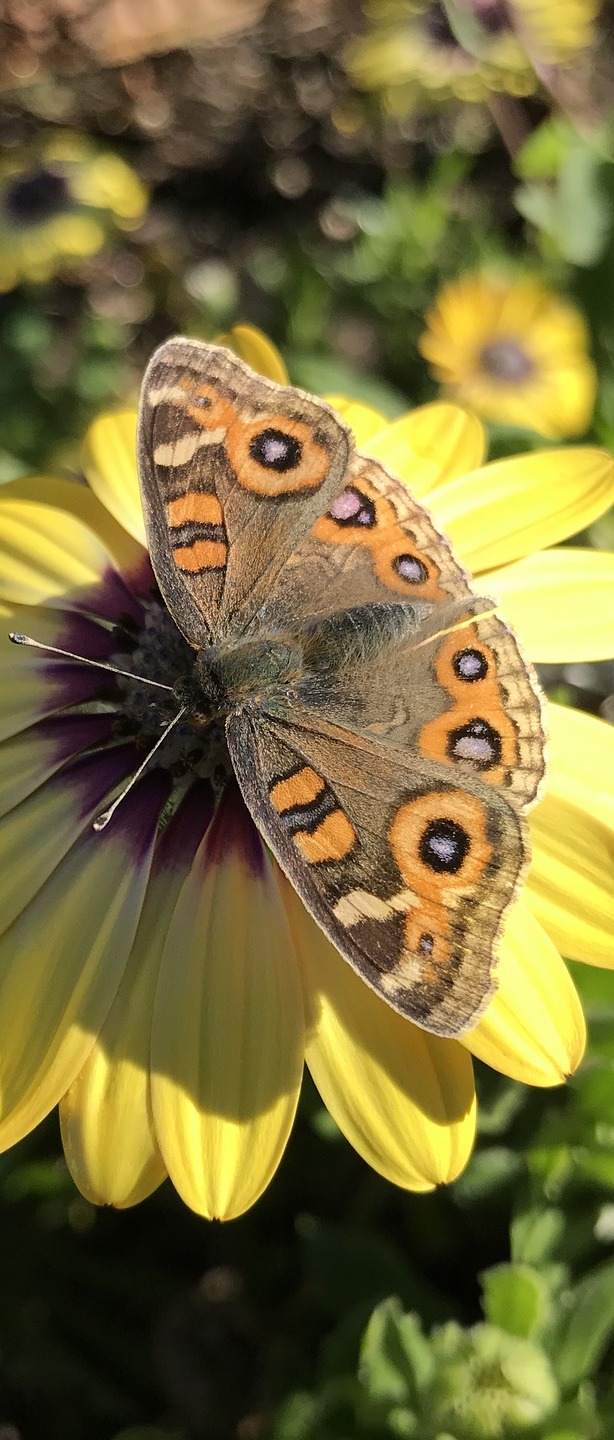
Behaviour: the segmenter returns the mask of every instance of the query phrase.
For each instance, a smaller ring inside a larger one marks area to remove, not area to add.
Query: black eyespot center
[[[456,728],[449,733],[446,747],[448,756],[451,760],[468,761],[481,770],[488,770],[498,765],[502,757],[502,741],[499,732],[487,721],[479,717],[475,717],[463,725]]]
[[[294,436],[273,427],[268,427],[252,437],[249,448],[251,458],[264,468],[281,473],[297,468],[301,461],[303,450],[301,442]]]
[[[471,836],[461,825],[447,817],[442,817],[429,822],[422,835],[419,846],[419,855],[422,862],[436,873],[456,874],[461,870],[471,845]]]
[[[452,668],[457,678],[466,683],[473,683],[486,677],[489,667],[487,658],[480,649],[469,647],[455,653],[452,659]]]
[[[420,557],[408,552],[395,556],[393,562],[393,567],[400,576],[410,584],[424,584],[428,579],[429,571]]]

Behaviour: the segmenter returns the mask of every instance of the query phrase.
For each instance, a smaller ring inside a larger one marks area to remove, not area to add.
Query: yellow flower
[[[471,1053],[513,1077],[538,1085],[556,1085],[579,1063],[585,1042],[582,1009],[558,949],[590,963],[612,966],[612,849],[614,834],[614,731],[594,718],[551,706],[552,763],[546,794],[532,818],[534,857],[526,889],[509,916],[500,955],[500,990],[480,1022],[461,1042],[434,1037],[404,1020],[365,986],[318,929],[266,851],[231,778],[221,736],[212,735],[206,749],[191,730],[176,734],[122,801],[112,825],[97,835],[91,822],[160,733],[160,703],[145,681],[171,681],[185,670],[186,646],[156,591],[146,549],[134,458],[135,414],[101,416],[87,436],[83,461],[90,488],[59,479],[23,479],[4,486],[0,497],[2,626],[0,692],[0,1149],[20,1140],[59,1102],[65,1152],[75,1181],[90,1200],[128,1207],[149,1193],[169,1174],[186,1203],[205,1216],[236,1217],[257,1199],[278,1165],[292,1127],[305,1059],[332,1118],[367,1162],[397,1185],[422,1192],[459,1174],[471,1151],[476,1119]],[[614,463],[595,448],[535,454],[484,466],[484,434],[477,419],[449,403],[426,406],[389,425],[373,409],[347,402],[342,406],[361,447],[398,471],[430,508],[486,594],[499,594],[532,660],[595,659],[613,653],[614,556],[555,545],[602,513],[614,497]],[[245,357],[281,379],[284,367],[267,342],[245,327],[230,338]],[[113,673],[7,642],[9,628],[128,673]]]
[[[590,424],[596,393],[596,370],[588,354],[589,333],[583,317],[573,304],[558,297],[536,281],[525,279],[507,283],[479,275],[465,275],[443,287],[425,318],[427,326],[419,341],[419,350],[430,363],[433,374],[451,396],[490,420],[532,429],[552,439],[584,433]]]
[[[47,136],[25,149],[7,152],[0,165],[0,292],[9,291],[22,281],[45,282],[67,262],[90,257],[100,251],[112,229],[131,230],[139,224],[147,206],[147,193],[134,171],[118,155],[97,149],[85,137],[61,132]]]
[[[368,24],[367,33],[348,47],[347,69],[358,89],[378,92],[387,112],[400,115],[431,99],[438,101],[454,98],[475,103],[486,99],[491,92],[507,91],[511,95],[528,95],[538,87],[538,76],[544,77],[544,67],[567,63],[590,44],[600,0],[493,0],[365,0],[364,8]]]

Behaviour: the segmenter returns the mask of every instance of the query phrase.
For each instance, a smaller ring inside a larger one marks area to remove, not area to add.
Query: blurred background
[[[318,393],[352,395],[392,417],[445,392],[478,410],[487,424],[491,455],[504,455],[583,438],[614,447],[614,15],[596,0],[204,0],[0,0],[0,479],[75,469],[84,428],[101,409],[135,402],[144,365],[155,345],[174,332],[210,339],[241,320],[261,328],[281,351],[293,382]],[[398,1436],[429,1440],[501,1440],[520,1434],[551,1440],[614,1438],[614,992],[607,972],[573,969],[592,1024],[590,1062],[566,1090],[534,1093],[479,1067],[480,1137],[468,1170],[450,1189],[422,1197],[401,1193],[369,1171],[336,1130],[308,1080],[289,1150],[269,1190],[251,1214],[222,1228],[191,1216],[167,1185],[133,1212],[98,1211],[77,1194],[63,1162],[56,1117],[0,1160],[0,1440],[345,1440]],[[614,664],[552,667],[544,678],[555,697],[614,719]],[[528,362],[548,368],[550,401],[520,385]],[[614,521],[606,515],[582,541],[614,549]],[[510,1394],[488,1399],[491,1373],[505,1356]],[[552,1324],[562,1294],[573,1321],[563,1333]]]

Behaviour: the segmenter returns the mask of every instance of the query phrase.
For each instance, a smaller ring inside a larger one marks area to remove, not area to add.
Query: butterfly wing
[[[282,568],[342,486],[352,445],[347,427],[324,403],[256,375],[227,349],[194,341],[170,340],[154,354],[143,381],[138,428],[138,458],[142,499],[152,563],[165,600],[182,633],[197,647],[230,633],[239,633],[263,603]]]
[[[409,754],[314,716],[295,705],[290,719],[242,710],[228,718],[228,744],[242,793],[258,827],[314,918],[362,978],[387,1002],[418,1025],[440,1035],[457,1036],[475,1023],[493,991],[496,947],[504,915],[528,860],[525,823],[513,804],[475,774],[469,784],[440,762],[422,758],[418,766]]]
[[[501,785],[522,808],[536,800],[544,774],[544,732],[540,693],[536,678],[509,627],[495,613],[465,628],[460,644],[453,635],[439,648],[432,647],[411,661],[410,676],[398,651],[393,664],[383,651],[377,660],[370,650],[366,672],[357,669],[355,655],[346,668],[346,689],[361,690],[370,712],[365,724],[373,734],[389,734],[393,715],[406,714],[405,726],[392,726],[395,745],[413,746],[422,757],[445,760],[448,746],[483,752],[483,775],[489,785]],[[432,632],[445,628],[451,600],[472,602],[475,597],[467,575],[427,511],[413,497],[405,485],[371,458],[355,455],[344,486],[286,564],[254,624],[269,629],[296,624],[298,618],[321,619],[351,607],[410,602],[419,607],[433,606]],[[342,656],[335,660],[337,689],[343,669]],[[335,710],[338,720],[347,712]]]

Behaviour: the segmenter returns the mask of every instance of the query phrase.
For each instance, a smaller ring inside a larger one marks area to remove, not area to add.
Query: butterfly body
[[[140,481],[152,561],[167,607],[196,652],[192,674],[174,690],[197,727],[224,716],[229,755],[247,806],[265,839],[316,920],[367,983],[400,1012],[438,1034],[457,1035],[474,1023],[492,993],[502,920],[529,862],[524,810],[535,799],[544,771],[540,695],[514,638],[487,600],[475,595],[447,542],[402,484],[375,462],[354,453],[346,426],[324,403],[264,380],[222,348],[178,340],[166,343],[153,358],[144,381],[139,426]]]

